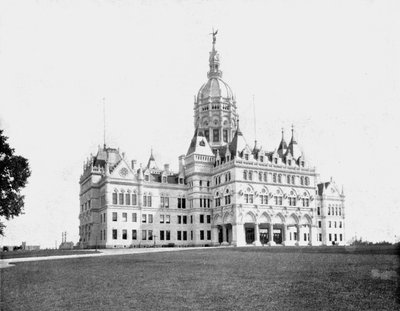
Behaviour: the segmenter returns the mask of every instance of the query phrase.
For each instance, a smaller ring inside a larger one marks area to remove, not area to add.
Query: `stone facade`
[[[152,153],[146,167],[136,167],[136,161],[129,161],[119,150],[104,146],[99,148],[97,154],[85,161],[80,181],[80,246],[85,247],[131,247],[161,245],[171,246],[208,245],[324,245],[345,244],[345,218],[344,195],[333,181],[319,183],[316,169],[309,164],[296,139],[293,127],[291,140],[287,144],[282,131],[282,140],[275,151],[267,151],[255,144],[250,149],[239,127],[239,117],[236,110],[236,100],[228,84],[222,80],[219,55],[215,47],[215,39],[210,53],[208,79],[195,97],[194,110],[195,131],[186,154],[179,157],[179,172],[172,172],[167,165],[159,169]]]

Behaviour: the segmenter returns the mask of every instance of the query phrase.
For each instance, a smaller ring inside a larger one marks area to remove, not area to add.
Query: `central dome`
[[[210,97],[220,97],[229,99],[233,99],[233,94],[231,89],[228,84],[218,77],[212,77],[201,87],[198,93],[198,99],[206,99]]]

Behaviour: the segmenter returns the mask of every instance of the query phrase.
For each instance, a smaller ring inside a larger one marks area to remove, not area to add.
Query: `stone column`
[[[236,225],[233,225],[232,223],[232,230],[231,237],[232,235],[231,245],[237,246],[237,240],[238,238],[237,231],[240,226]]]
[[[259,224],[257,223],[255,223],[255,228],[254,232],[255,238],[254,245],[257,246],[261,246],[260,238],[259,229]]]
[[[213,228],[212,226],[212,244],[216,246],[219,245],[218,237],[219,238],[218,226],[214,226]]]
[[[269,223],[269,230],[268,228],[269,232],[268,231],[269,235],[269,240],[268,244],[269,246],[273,246],[276,245],[276,244],[273,239],[273,223]]]
[[[314,239],[314,235],[313,237],[314,233],[313,227],[310,223],[309,228],[309,238],[308,245],[311,245],[309,246],[313,245]]]
[[[227,238],[227,233],[226,231],[227,227],[228,226],[224,225],[222,227],[223,238],[222,245],[228,245]]]
[[[244,225],[240,223],[239,222],[236,226],[236,246],[245,246],[246,244],[245,236],[245,232]]]
[[[283,224],[282,231],[282,245],[286,245],[287,243],[287,228],[286,224]]]
[[[296,229],[297,235],[296,242],[296,246],[299,246],[300,242],[300,225],[298,224],[296,224]]]

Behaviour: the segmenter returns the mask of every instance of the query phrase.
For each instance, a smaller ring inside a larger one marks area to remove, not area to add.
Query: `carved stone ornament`
[[[287,195],[286,192],[283,196],[284,199],[287,199]]]
[[[314,196],[311,196],[310,199],[312,202],[314,200]]]
[[[273,196],[273,193],[269,193],[269,197],[272,198],[273,198],[274,194]]]
[[[127,168],[124,167],[119,170],[119,175],[123,177],[126,177],[128,175],[128,171]]]
[[[239,192],[240,197],[241,196],[243,195],[243,191],[241,189]]]

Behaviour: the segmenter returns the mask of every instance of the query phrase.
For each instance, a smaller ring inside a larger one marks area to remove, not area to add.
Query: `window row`
[[[229,172],[231,171],[227,172],[218,176],[214,177],[214,181],[215,185],[218,185],[225,182],[231,181],[231,172]]]
[[[337,206],[328,206],[328,210],[327,215],[331,216],[342,216],[342,208]],[[321,208],[319,205],[317,208],[317,215],[320,216],[321,214]]]
[[[255,181],[254,174],[258,177],[258,181],[263,182],[268,182],[268,173],[264,172],[256,172],[244,170],[243,173],[243,179],[246,180],[253,181],[253,177]],[[308,186],[310,184],[310,180],[309,177],[305,176],[286,175],[286,183],[289,184],[295,185],[297,183],[296,179],[299,181],[300,185],[304,185]],[[283,183],[283,178],[285,175],[274,173],[272,175],[272,182],[277,183]]]

